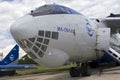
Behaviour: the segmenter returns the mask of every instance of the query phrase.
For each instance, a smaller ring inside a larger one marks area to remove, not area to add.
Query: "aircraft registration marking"
[[[75,29],[68,28],[66,27],[62,27],[58,26],[57,29],[57,31],[63,32],[72,33],[75,35],[76,33],[75,34]]]

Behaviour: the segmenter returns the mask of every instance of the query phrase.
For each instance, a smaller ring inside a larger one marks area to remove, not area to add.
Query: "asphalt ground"
[[[119,70],[120,67],[115,67],[117,68],[113,68],[105,70],[107,72],[103,72],[103,74],[99,75],[99,70],[97,69],[92,70],[92,75],[88,77],[83,77],[71,78],[69,74],[69,71],[63,71],[51,73],[52,72],[48,73],[36,74],[25,75],[17,76],[9,76],[1,77],[0,80],[120,80],[120,68]]]

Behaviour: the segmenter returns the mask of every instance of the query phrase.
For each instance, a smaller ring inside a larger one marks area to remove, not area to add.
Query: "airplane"
[[[15,74],[15,70],[18,69],[25,69],[32,68],[33,65],[31,64],[18,64],[19,52],[19,46],[17,45],[16,44],[13,48],[1,62],[0,60],[0,77],[2,75],[11,74]]]
[[[19,49],[18,45],[15,45],[13,49],[9,52],[5,58],[0,61],[0,69],[4,68],[6,68],[1,66],[5,66],[8,65],[6,66],[10,65],[14,65],[18,63],[19,53]]]
[[[54,67],[61,66],[67,63],[71,62],[75,62],[77,66],[70,68],[69,72],[71,77],[88,76],[92,75],[91,74],[91,69],[89,63],[90,62],[95,60],[99,60],[104,54],[107,54],[119,62],[120,62],[120,52],[116,51],[117,50],[111,47],[113,46],[117,46],[115,47],[120,48],[120,43],[119,45],[120,39],[120,25],[119,27],[120,16],[113,14],[105,18],[98,19],[90,18],[90,19],[86,17],[82,14],[70,8],[57,4],[46,4],[44,5],[39,7],[34,10],[31,10],[31,12],[19,19],[14,23],[13,24],[10,29],[12,35],[16,41],[25,52],[36,62],[41,65],[48,67]]]

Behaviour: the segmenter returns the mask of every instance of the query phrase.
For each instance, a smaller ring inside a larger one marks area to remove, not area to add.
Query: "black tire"
[[[73,67],[71,68],[70,68],[69,72],[71,77],[75,77],[74,70],[76,68]]]
[[[91,74],[91,69],[89,65],[87,66],[86,67],[85,72],[85,76],[90,76]]]
[[[86,76],[90,76],[91,74],[91,69],[89,65],[85,63],[82,63],[81,68],[81,76],[84,76],[82,77]]]
[[[73,77],[79,77],[80,75],[80,70],[75,68],[76,67],[72,67],[71,69],[70,67],[70,76]]]

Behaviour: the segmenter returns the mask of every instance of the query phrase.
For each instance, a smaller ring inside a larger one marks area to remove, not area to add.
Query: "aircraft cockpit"
[[[71,9],[60,5],[53,4],[51,5],[46,5],[39,7],[34,10],[31,11],[30,15],[35,16],[47,15],[54,14],[80,14],[74,10]]]

